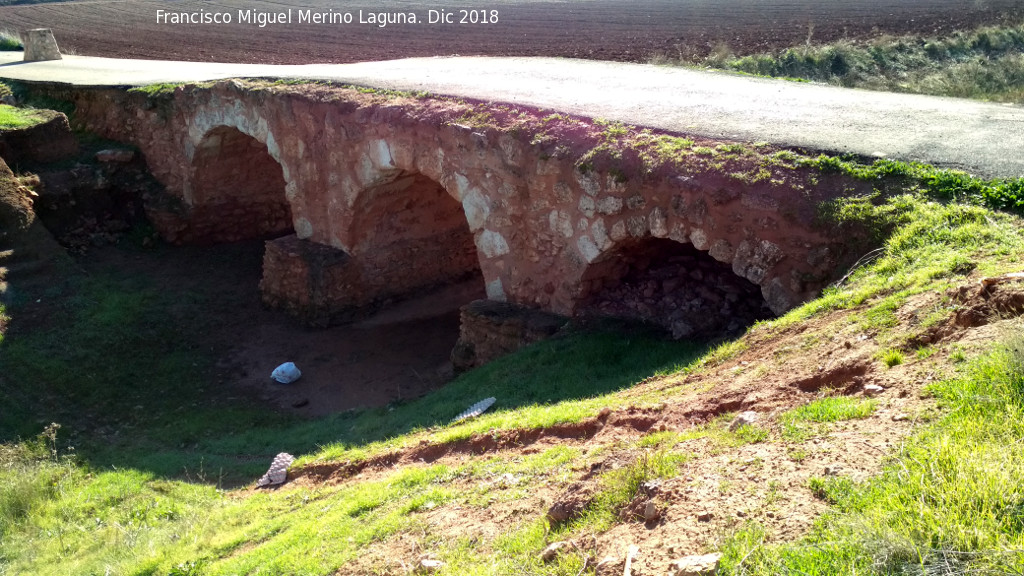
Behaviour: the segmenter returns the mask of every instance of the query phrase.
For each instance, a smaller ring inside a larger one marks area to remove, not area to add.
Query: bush
[[[19,51],[23,49],[23,45],[21,41],[20,36],[16,33],[4,30],[5,31],[0,31],[0,51]]]

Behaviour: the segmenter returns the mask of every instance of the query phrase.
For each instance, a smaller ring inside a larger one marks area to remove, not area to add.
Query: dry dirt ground
[[[469,4],[451,1],[395,0],[385,3],[339,4],[330,0],[224,0],[216,2],[189,0],[171,3],[157,0],[121,1],[87,0],[0,6],[0,29],[52,28],[62,46],[83,55],[136,58],[280,64],[339,63],[439,55],[552,56],[642,62],[656,55],[704,55],[723,46],[741,55],[810,41],[817,42],[879,34],[942,33],[1024,16],[1024,7],[1016,0],[920,0],[839,2],[835,0],[718,0],[643,0],[625,3],[618,0],[561,1],[494,0],[471,7],[499,11],[498,24],[431,24],[378,26],[358,23],[358,11],[414,12],[424,20],[429,9],[456,10]],[[156,10],[237,12],[239,8],[275,12],[289,7],[353,12],[356,23],[339,26],[298,24],[261,28],[251,25],[176,26],[157,23]]]

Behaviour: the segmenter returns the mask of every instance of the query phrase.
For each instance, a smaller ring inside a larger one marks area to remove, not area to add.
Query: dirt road
[[[762,141],[789,147],[918,161],[962,169],[984,177],[1024,177],[1024,108],[948,98],[857,90],[696,70],[623,63],[547,58],[428,58],[336,65],[281,66],[120,60],[73,56],[56,62],[18,63],[19,53],[0,53],[0,78],[88,85],[136,85],[163,82],[183,82],[235,77],[265,77],[316,79],[374,87],[417,91],[528,106],[594,118],[602,118],[677,133],[740,141]]]

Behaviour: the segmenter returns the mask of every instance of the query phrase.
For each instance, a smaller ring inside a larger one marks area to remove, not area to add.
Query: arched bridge
[[[597,314],[649,320],[681,336],[737,328],[769,313],[779,314],[816,295],[850,256],[837,232],[816,222],[816,205],[857,185],[787,163],[790,153],[763,147],[690,140],[626,126],[519,107],[321,86],[294,86],[231,80],[203,85],[186,85],[155,93],[106,88],[52,88],[50,94],[74,102],[76,122],[94,133],[137,145],[166,193],[150,201],[147,211],[164,238],[177,243],[222,242],[268,236],[261,287],[265,300],[315,324],[345,320],[376,306],[463,278],[478,278],[489,300],[559,315]]]

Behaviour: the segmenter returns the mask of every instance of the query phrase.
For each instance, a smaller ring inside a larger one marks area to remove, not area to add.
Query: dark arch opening
[[[729,264],[720,262],[689,244],[658,238],[649,238],[622,244],[592,263],[583,276],[577,315],[607,317],[649,323],[670,332],[674,338],[711,337],[736,334],[755,322],[772,316],[758,285],[736,275]]]
[[[275,237],[292,231],[292,213],[285,194],[286,183],[281,165],[269,154],[266,145],[232,127],[222,126],[209,131],[196,150],[193,162],[193,193],[190,223],[193,237],[198,241],[217,242],[230,242],[249,239]]]
[[[483,284],[476,244],[468,226],[461,203],[452,198],[440,184],[422,174],[397,171],[380,183],[362,192],[355,206],[351,232],[352,250],[382,282],[375,287],[390,296],[463,281],[476,281],[483,295]]]

